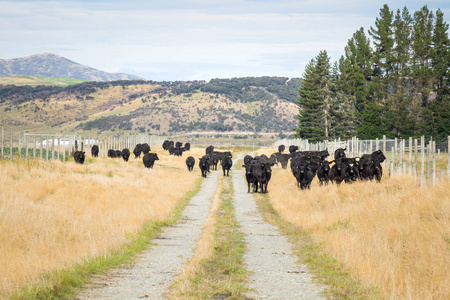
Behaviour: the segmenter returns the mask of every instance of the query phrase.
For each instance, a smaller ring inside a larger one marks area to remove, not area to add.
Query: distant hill
[[[298,106],[296,102],[300,82],[298,78],[291,79],[284,77],[246,77],[229,79],[214,79],[208,82],[201,81],[181,82],[157,82],[140,80],[132,81],[127,80],[102,82],[91,81],[67,86],[34,86],[0,85],[0,119],[4,125],[18,131],[49,133],[65,133],[76,132],[99,136],[129,132],[173,135],[186,134],[223,134],[232,135],[236,138],[243,138],[252,133],[278,135],[291,132],[297,123]]]
[[[61,56],[50,53],[44,53],[26,57],[9,59],[0,59],[0,77],[20,75],[45,77],[60,78],[69,78],[86,80],[91,81],[102,81],[125,80],[138,80],[143,78],[132,75],[121,73],[111,73],[105,72],[86,66],[79,64]]]
[[[14,75],[16,76],[4,77],[0,77],[0,85],[5,85],[28,86],[48,85],[52,86],[66,86],[81,83],[87,81],[80,79],[64,78],[60,78],[40,77],[36,76]]]

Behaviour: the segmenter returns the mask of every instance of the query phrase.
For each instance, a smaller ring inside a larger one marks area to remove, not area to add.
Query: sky
[[[434,12],[439,8],[444,14],[445,23],[450,24],[450,0],[433,0],[428,2],[411,0],[407,1],[293,0],[101,0],[44,1],[22,0],[0,1],[0,59],[18,58],[43,53],[53,53],[90,67],[107,72],[133,74],[148,80],[163,81],[190,80],[209,80],[215,78],[227,78],[253,76],[264,76],[301,77],[308,62],[322,50],[326,50],[332,62],[337,61],[343,53],[345,46],[354,33],[362,27],[367,31],[375,22],[383,5],[387,3],[394,13],[406,6],[411,15],[425,5]]]

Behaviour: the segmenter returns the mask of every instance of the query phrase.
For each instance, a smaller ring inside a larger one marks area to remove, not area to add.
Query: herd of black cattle
[[[327,150],[319,151],[299,151],[298,146],[289,146],[289,153],[284,153],[285,145],[280,145],[277,152],[269,156],[264,155],[254,156],[246,155],[242,166],[245,170],[245,176],[248,186],[248,191],[267,193],[267,187],[270,180],[273,166],[280,164],[286,170],[289,160],[292,173],[301,189],[309,189],[313,179],[316,175],[320,185],[331,183],[339,184],[343,182],[350,183],[360,180],[375,180],[379,182],[382,176],[382,168],[381,164],[386,158],[380,149],[370,154],[365,154],[360,157],[347,158],[345,153],[346,149],[340,148],[334,152],[334,158],[331,162],[325,159],[330,155]],[[221,164],[224,176],[228,176],[233,163],[231,151],[214,151],[214,146],[208,146],[205,150],[205,155],[199,159],[199,166],[202,176],[206,177],[209,170],[216,170],[219,163]],[[135,158],[139,158],[143,153],[143,163],[146,168],[153,168],[154,162],[159,159],[157,153],[150,153],[151,149],[147,143],[136,145],[133,151]],[[172,155],[182,157],[183,152],[190,150],[190,143],[175,142],[166,140],[161,147]],[[130,156],[130,150],[126,148],[122,150],[108,150],[108,158],[122,158],[127,162]],[[85,151],[74,151],[74,161],[83,165],[85,158]],[[195,159],[192,155],[186,158],[186,165],[189,171],[192,171],[195,165]],[[95,144],[91,149],[92,157],[98,157],[99,147]]]

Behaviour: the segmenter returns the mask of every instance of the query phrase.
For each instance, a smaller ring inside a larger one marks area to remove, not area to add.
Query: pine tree
[[[393,12],[389,10],[388,4],[385,4],[381,10],[380,8],[380,19],[376,18],[375,24],[376,28],[370,27],[369,33],[372,37],[374,41],[373,42],[375,46],[373,59],[374,67],[374,75],[380,77],[388,78],[393,68],[393,59],[394,61],[393,52],[394,43],[393,32]]]
[[[372,65],[372,50],[370,46],[370,41],[366,36],[363,28],[360,28],[349,41],[345,49],[345,57],[342,63],[341,73],[344,79],[347,83],[344,87],[346,92],[350,95],[354,97],[354,104],[356,111],[357,127],[357,133],[358,137],[367,139],[381,137],[384,131],[380,114],[380,109],[378,105],[374,100],[378,97],[373,96],[380,90],[377,86],[371,84],[373,72]]]
[[[443,21],[443,14],[441,10],[436,11],[436,20],[433,33],[432,39],[431,62],[434,76],[436,81],[437,89],[441,89],[448,86],[450,74],[450,63],[449,59],[450,45],[448,34],[449,25]]]
[[[339,72],[339,66],[337,62],[335,62],[332,68],[330,76],[330,99],[329,103],[330,107],[329,112],[329,137],[334,139],[338,138],[345,139],[349,139],[356,135],[354,110],[352,107],[352,97],[344,92],[343,87],[344,83]],[[343,58],[339,61],[343,62]]]
[[[328,113],[329,89],[328,85],[330,64],[329,66],[329,58],[326,51],[321,51],[317,57],[309,62],[305,69],[303,76],[302,84],[299,90],[299,96],[298,103],[299,107],[298,126],[295,130],[295,136],[308,139],[312,142],[322,141],[328,138]]]

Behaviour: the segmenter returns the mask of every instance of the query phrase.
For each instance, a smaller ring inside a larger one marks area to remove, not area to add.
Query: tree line
[[[380,15],[368,31],[368,36],[362,26],[348,41],[340,60],[331,64],[327,51],[323,50],[307,64],[304,71],[298,99],[298,125],[295,131],[296,137],[306,138],[314,142],[337,138],[345,139],[354,136],[364,139],[380,138],[384,135],[389,137],[432,136],[439,140],[444,139],[450,134],[450,43],[448,33],[449,26],[444,20],[442,11],[438,9],[435,14],[425,6],[411,15],[406,6],[394,13],[386,3],[380,10]]]

